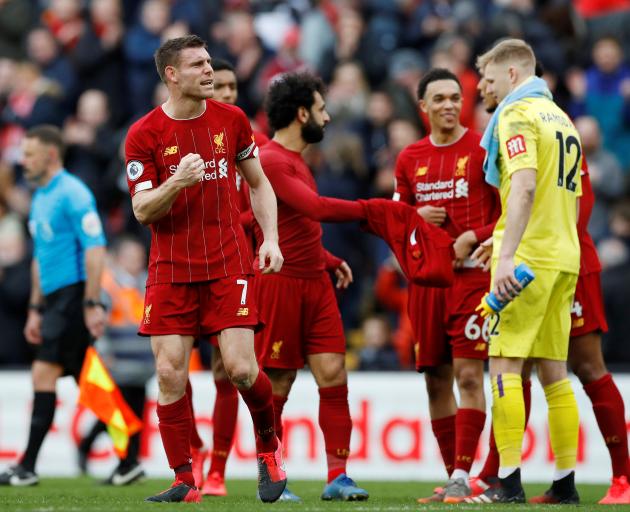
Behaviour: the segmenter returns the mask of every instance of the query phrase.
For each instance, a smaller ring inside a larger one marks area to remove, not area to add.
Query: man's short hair
[[[418,101],[419,100],[423,99],[427,88],[430,83],[435,81],[442,80],[452,80],[456,82],[461,90],[461,84],[456,75],[450,71],[444,68],[432,68],[423,76],[418,85],[417,92]]]
[[[192,48],[207,48],[207,44],[203,39],[196,35],[189,35],[168,40],[162,44],[154,54],[154,59],[158,73],[162,81],[166,83],[165,76],[165,68],[168,66],[178,66],[180,53],[183,49]]]
[[[534,70],[536,62],[536,58],[531,46],[521,39],[512,39],[504,39],[498,43],[490,50],[477,58],[477,68],[481,71],[490,63],[502,64],[506,62],[513,63],[518,63],[525,67],[529,67]]]
[[[307,72],[293,72],[284,74],[272,82],[267,93],[265,107],[270,126],[275,130],[287,127],[296,117],[300,106],[310,110],[315,101],[314,94],[318,91],[323,97],[325,86],[321,78]]]
[[[212,67],[214,71],[222,71],[226,70],[235,73],[235,69],[233,65],[228,61],[223,59],[217,58],[213,58],[211,62]]]
[[[64,144],[61,130],[57,127],[53,125],[44,124],[33,127],[26,132],[25,138],[38,140],[45,145],[51,145],[57,148],[60,157],[62,160],[65,152],[65,144]]]

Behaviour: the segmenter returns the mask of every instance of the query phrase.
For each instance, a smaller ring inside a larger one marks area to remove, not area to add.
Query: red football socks
[[[431,421],[432,430],[437,441],[443,460],[445,468],[449,476],[452,474],[454,467],[455,449],[456,415],[453,415]]]
[[[249,410],[252,418],[256,435],[256,444],[258,453],[274,452],[277,448],[277,439],[275,434],[274,421],[274,414],[272,396],[272,388],[271,383],[267,375],[261,370],[259,370],[258,377],[252,386],[246,390],[240,390],[241,395]]]
[[[324,437],[328,469],[328,483],[333,480],[342,473],[346,473],[346,465],[350,450],[350,440],[352,428],[352,421],[350,415],[348,401],[348,390],[347,385],[319,388],[320,401],[319,408],[319,424]]]
[[[454,468],[463,470],[469,472],[475,456],[479,438],[485,424],[486,416],[486,412],[475,409],[467,408],[458,410],[455,417],[456,434],[455,447]]]
[[[236,389],[229,379],[214,380],[217,393],[213,413],[213,446],[209,474],[217,472],[224,477],[227,459],[233,443],[237,420],[238,410],[238,393]]]
[[[499,459],[499,455],[494,436],[493,431],[491,426],[489,441],[489,449],[484,466],[478,476],[480,479],[485,480],[490,477],[497,477],[500,463]],[[523,381],[523,394],[525,410],[525,427],[527,427],[528,422],[531,409],[531,380]]]
[[[159,421],[159,429],[163,444],[170,467],[176,470],[176,477],[180,480],[190,485],[194,486],[194,479],[190,467],[191,459],[190,440],[191,424],[192,422],[188,397],[185,395],[177,401],[167,405],[157,404],[157,414]]]
[[[276,434],[278,439],[282,441],[283,437],[282,413],[288,397],[278,395],[274,394],[273,397],[274,415],[274,419]]]
[[[188,401],[190,409],[191,421],[191,429],[190,438],[191,446],[196,449],[199,449],[203,447],[203,442],[198,432],[196,424],[193,403],[193,394],[192,385],[189,379],[186,386],[186,397]]]
[[[599,379],[583,386],[592,403],[594,413],[600,430],[610,454],[613,477],[629,476],[628,457],[628,448],[624,404],[622,396],[609,373]]]

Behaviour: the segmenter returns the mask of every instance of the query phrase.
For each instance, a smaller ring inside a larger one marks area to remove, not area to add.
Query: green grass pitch
[[[319,499],[323,483],[311,481],[296,481],[291,483],[290,489],[304,499],[302,504],[263,504],[255,500],[256,481],[242,480],[228,480],[229,497],[223,498],[205,498],[201,504],[159,504],[142,502],[144,498],[168,487],[171,482],[164,480],[148,480],[142,483],[120,488],[104,486],[87,477],[71,479],[43,478],[39,486],[28,488],[0,488],[0,511],[80,512],[85,511],[123,512],[156,509],[160,511],[204,510],[222,512],[269,510],[320,511],[326,512],[341,511],[391,511],[434,510],[530,510],[534,511],[565,510],[557,506],[523,505],[508,506],[502,505],[417,505],[415,497],[429,495],[435,484],[412,482],[362,482],[371,495],[369,501],[352,503],[324,502]],[[630,510],[630,506],[597,506],[597,501],[606,492],[606,487],[599,485],[579,485],[582,501],[581,510],[591,510],[595,508],[607,511]],[[530,497],[545,490],[545,485],[528,485],[526,491]]]

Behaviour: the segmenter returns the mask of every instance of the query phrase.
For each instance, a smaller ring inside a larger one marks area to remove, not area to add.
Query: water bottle
[[[501,302],[496,296],[492,290],[484,296],[481,303],[477,309],[481,310],[482,317],[483,316],[495,314],[501,311],[510,301]],[[525,263],[521,263],[514,269],[514,276],[520,284],[522,289],[523,289],[536,278],[533,272]]]

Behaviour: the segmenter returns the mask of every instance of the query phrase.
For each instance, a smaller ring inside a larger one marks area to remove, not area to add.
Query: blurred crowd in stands
[[[326,100],[332,118],[324,141],[307,154],[321,194],[343,198],[392,197],[394,160],[401,149],[426,134],[426,123],[418,114],[415,92],[418,81],[429,67],[446,67],[458,75],[464,90],[463,125],[482,131],[490,117],[478,103],[475,57],[497,39],[508,36],[525,38],[535,50],[557,102],[573,117],[579,130],[597,198],[590,226],[605,270],[602,278],[611,332],[605,338],[604,351],[609,363],[630,363],[630,308],[630,192],[630,67],[624,49],[630,48],[630,0],[0,0],[0,366],[19,366],[29,362],[29,351],[22,335],[29,293],[30,242],[26,227],[31,193],[19,166],[21,137],[26,129],[43,122],[61,126],[67,145],[66,168],[84,180],[95,194],[110,242],[129,233],[148,242],[147,233],[133,218],[122,164],[124,136],[130,123],[164,101],[165,91],[154,68],[153,53],[164,40],[193,32],[207,39],[211,55],[233,62],[239,82],[239,105],[263,132],[268,128],[261,106],[268,83],[280,72],[307,68],[321,75],[329,87]],[[369,370],[409,369],[413,364],[412,334],[406,316],[405,284],[385,245],[351,224],[325,225],[324,244],[330,251],[346,260],[354,270],[355,282],[339,299],[349,343],[349,367]]]

